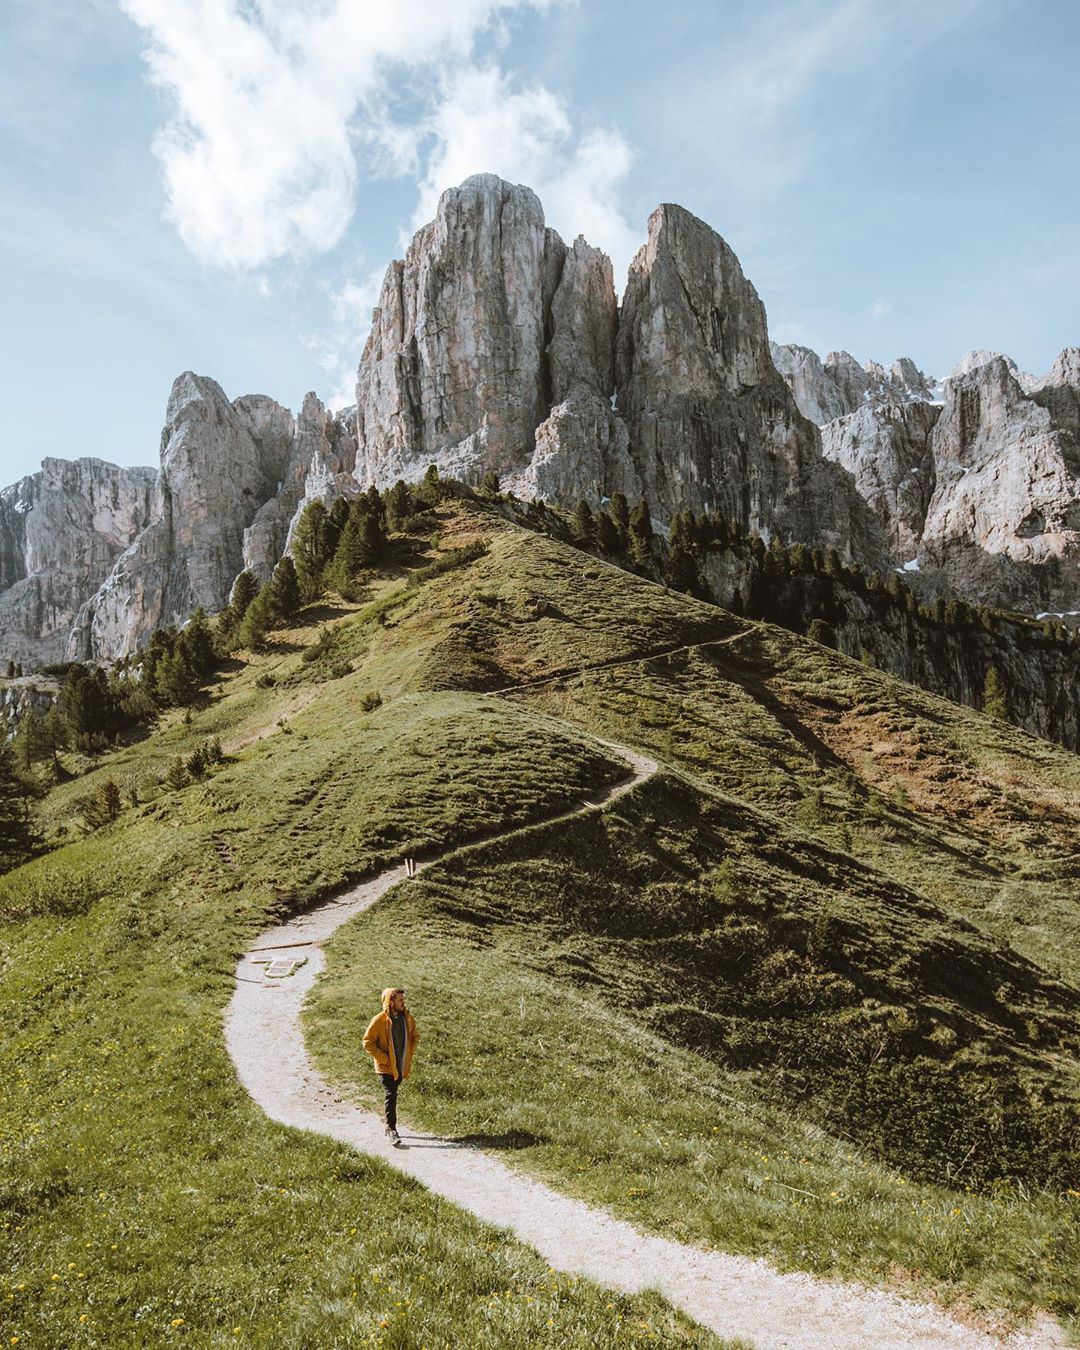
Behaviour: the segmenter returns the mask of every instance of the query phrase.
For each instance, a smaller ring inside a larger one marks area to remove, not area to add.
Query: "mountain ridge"
[[[28,667],[63,659],[112,660],[132,652],[156,628],[183,622],[194,607],[221,609],[242,567],[264,580],[285,548],[303,505],[422,476],[429,465],[473,485],[492,472],[519,495],[570,507],[581,498],[595,506],[616,492],[646,503],[662,527],[680,511],[712,511],[762,536],[827,549],[877,571],[917,563],[919,592],[1057,613],[1076,609],[1080,547],[1080,358],[1069,348],[1041,384],[976,352],[950,381],[940,416],[927,399],[938,387],[905,358],[884,366],[769,344],[764,307],[729,246],[708,225],[673,203],[656,208],[618,305],[608,257],[580,237],[569,247],[547,224],[535,193],[488,174],[443,193],[435,219],[417,232],[403,260],[390,263],[358,370],[356,408],[333,415],[310,393],[296,416],[265,394],[229,400],[214,380],[185,371],[170,391],[158,470],[88,469],[84,493],[128,501],[122,531],[104,535],[85,560],[81,536],[94,529],[71,512],[63,472],[45,468],[0,493],[0,626],[10,659]],[[821,415],[851,408],[821,429],[799,407]],[[35,552],[26,541],[48,532],[53,552]],[[971,452],[981,445],[978,475],[965,483]],[[1006,489],[993,486],[1006,468]]]

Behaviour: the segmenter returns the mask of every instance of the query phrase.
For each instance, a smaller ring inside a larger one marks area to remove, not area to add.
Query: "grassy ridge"
[[[374,585],[365,604],[324,607],[258,658],[227,673],[189,723],[177,715],[52,793],[44,809],[51,838],[72,838],[75,800],[109,775],[138,797],[116,824],[0,880],[0,1016],[5,1017],[3,1135],[6,1265],[16,1334],[48,1344],[154,1344],[187,1334],[199,1343],[283,1344],[294,1330],[321,1344],[557,1344],[709,1343],[654,1300],[618,1300],[552,1280],[524,1252],[337,1146],[269,1126],[237,1088],[219,1034],[236,951],[267,923],[406,853],[439,852],[557,810],[625,772],[585,732],[652,750],[665,773],[600,818],[529,830],[494,845],[474,844],[339,933],[312,1009],[312,1039],[327,1070],[365,1096],[373,1087],[355,1033],[388,977],[407,983],[429,1035],[406,1101],[416,1120],[506,1150],[509,1159],[659,1230],[807,1268],[911,1282],[989,1310],[1077,1309],[1078,1210],[1054,1124],[1075,1099],[1078,906],[1069,882],[1080,847],[1080,760],[907,687],[781,631],[741,621],[462,506],[445,505],[438,546]],[[164,785],[167,765],[217,734],[227,761],[182,791]],[[992,1182],[995,1165],[1025,1182]],[[482,691],[523,684],[498,701]]]
[[[485,683],[523,686],[505,697],[654,753],[689,776],[637,794],[604,824],[582,822],[521,846],[498,843],[431,873],[339,937],[331,972],[312,1004],[312,1032],[327,1070],[365,1094],[371,1087],[340,1019],[369,999],[384,961],[430,1005],[447,1060],[412,1092],[416,1120],[436,1128],[514,1142],[517,1161],[658,1226],[813,1269],[840,1269],[878,1279],[903,1272],[985,1306],[1076,1308],[1078,1027],[1076,891],[1045,880],[1069,875],[1080,839],[1080,762],[1072,755],[766,626],[749,626],[537,539],[498,532],[470,585],[445,594],[443,616],[485,654]],[[637,1149],[634,1128],[672,1093],[693,1138],[720,1133],[746,1155],[793,1156],[761,1221],[760,1178],[717,1180],[707,1162],[692,1217],[678,1207],[688,1182],[684,1151],[654,1186],[655,1158]],[[582,1121],[564,1107],[583,1090],[572,1069],[549,1056],[518,1061],[515,1008],[530,989],[554,1028],[565,1000],[580,1014],[586,1000],[622,1043],[589,1060],[595,1112]],[[657,1076],[652,1091],[630,1091],[636,1039],[659,1038],[672,1054],[677,1084]],[[702,1131],[693,1080],[707,1073],[718,1097],[741,1104]],[[467,1030],[486,980],[499,1011],[476,1036]],[[490,1059],[500,1067],[492,1079],[460,1070]],[[457,630],[446,639],[444,669],[464,644]],[[769,1128],[745,1120],[750,1106],[771,1112]],[[461,989],[465,960],[477,970]]]
[[[270,921],[401,853],[452,846],[501,821],[548,814],[626,771],[575,732],[469,694],[395,697],[412,676],[416,654],[388,641],[377,612],[344,606],[280,637],[268,654],[228,674],[187,723],[178,715],[151,738],[123,748],[52,794],[45,807],[51,833],[73,832],[73,803],[98,780],[113,775],[140,797],[115,824],[0,879],[0,1072],[6,1085],[0,1112],[0,1321],[6,1343],[53,1346],[248,1345],[388,1346],[716,1344],[656,1297],[624,1298],[554,1275],[531,1253],[388,1170],[336,1144],[271,1125],[238,1087],[220,1028],[236,952]],[[207,777],[175,792],[161,783],[166,767],[214,734],[229,757]],[[302,659],[318,644],[320,622],[333,633],[334,661]],[[420,603],[421,587],[390,612]],[[370,690],[381,690],[383,704],[370,710]]]

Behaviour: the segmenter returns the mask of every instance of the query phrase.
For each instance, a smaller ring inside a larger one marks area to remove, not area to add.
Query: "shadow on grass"
[[[521,1130],[511,1130],[496,1134],[473,1134],[454,1136],[402,1135],[410,1147],[471,1148],[485,1150],[502,1150],[523,1149],[548,1142],[548,1137]]]

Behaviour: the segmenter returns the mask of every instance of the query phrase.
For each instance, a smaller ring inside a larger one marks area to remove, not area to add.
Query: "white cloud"
[[[121,0],[122,9],[148,36],[146,59],[152,81],[173,96],[176,115],[157,138],[155,149],[162,166],[169,212],[187,246],[202,260],[221,266],[254,267],[278,257],[328,249],[341,238],[355,206],[358,176],[355,148],[357,140],[373,140],[401,167],[415,154],[409,131],[391,126],[381,108],[389,78],[407,68],[467,64],[477,39],[504,10],[547,7],[550,0],[409,0],[409,4],[369,0]]]
[[[867,313],[873,318],[878,319],[890,316],[893,312],[893,303],[881,297],[876,297],[868,307]]]

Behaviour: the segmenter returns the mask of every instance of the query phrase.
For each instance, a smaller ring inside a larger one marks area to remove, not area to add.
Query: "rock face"
[[[948,381],[945,407],[930,440],[937,485],[927,511],[919,552],[920,563],[938,569],[949,587],[969,599],[1027,610],[1064,611],[1080,608],[1080,350],[1072,347],[1063,352],[1047,376],[1024,389],[1012,362],[998,356]]]
[[[853,474],[857,488],[876,515],[886,533],[893,556],[907,563],[916,558],[935,483],[934,459],[928,442],[941,408],[923,401],[879,405],[863,404],[857,410],[826,424],[821,430],[823,453]]]
[[[641,484],[628,453],[628,430],[613,408],[615,385],[615,345],[618,317],[610,259],[579,236],[564,258],[560,278],[552,300],[549,319],[551,338],[547,351],[547,375],[553,407],[535,431],[533,452],[524,470],[508,477],[505,486],[523,497],[571,504],[582,498],[595,502],[620,490],[631,500],[641,496]]]
[[[313,394],[308,396],[298,419],[271,398],[254,394],[230,402],[215,381],[186,372],[173,385],[162,435],[160,470],[119,468],[97,460],[45,460],[42,470],[0,493],[0,659],[17,661],[28,669],[62,659],[113,659],[129,653],[158,626],[183,622],[195,607],[222,608],[238,572],[248,565],[264,580],[283,553],[294,517],[308,498],[342,490],[356,459],[351,419],[329,415]]]
[[[64,659],[76,614],[160,507],[160,491],[156,472],[142,468],[121,468],[90,457],[69,461],[48,457],[40,470],[0,493],[0,657],[31,668]]]
[[[266,396],[251,396],[231,404],[215,381],[186,372],[173,383],[161,443],[160,510],[121,557],[102,586],[79,611],[69,645],[70,655],[84,659],[103,654],[122,656],[133,650],[153,628],[183,620],[196,607],[221,608],[242,565],[244,534],[261,506],[275,495],[288,466],[294,428],[291,414]]]
[[[404,259],[389,266],[359,370],[357,389],[358,479],[383,484],[420,477],[430,463],[437,462],[448,474],[476,482],[489,470],[505,475],[531,458],[535,430],[551,408],[547,323],[567,248],[555,232],[546,228],[541,203],[529,189],[510,185],[491,175],[481,175],[442,195],[436,219],[416,234]]]
[[[314,393],[308,392],[291,435],[291,445],[283,477],[275,494],[261,506],[244,532],[242,550],[243,565],[263,581],[267,580],[286,550],[292,527],[304,505],[316,498],[325,502],[354,490],[351,475],[356,459],[355,416],[352,409],[342,417],[327,411]]]
[[[763,306],[732,251],[714,231],[680,207],[663,205],[650,217],[648,241],[632,263],[618,331],[616,372],[618,409],[627,423],[631,457],[652,510],[663,519],[677,510],[716,511],[767,537],[779,531],[786,540],[812,540],[871,563],[885,555],[880,533],[848,476],[822,458],[818,432],[800,413],[771,360]]]
[[[847,351],[829,353],[823,363],[811,349],[802,346],[769,344],[774,363],[790,387],[801,412],[819,426],[855,412],[866,405],[891,407],[912,403],[939,402],[942,397],[942,385],[919,370],[909,358],[902,356],[886,367],[872,360],[862,365]]]
[[[1075,612],[1080,601],[1080,348],[1067,348],[1042,380],[1021,372],[1010,358],[986,350],[967,353],[941,387],[932,383],[905,357],[886,370],[872,362],[862,368],[847,354],[830,354],[823,365],[807,348],[774,348],[793,393],[816,416],[856,403],[857,407],[824,423],[821,434],[824,454],[854,473],[857,486],[884,526],[895,560],[918,564],[920,588],[929,593],[954,593],[971,602],[1016,608],[1028,612]]]
[[[822,459],[816,430],[802,417],[770,360],[764,310],[730,249],[710,228],[677,206],[663,206],[650,218],[648,242],[635,260],[619,317],[608,258],[579,238],[570,249],[545,225],[541,206],[531,191],[482,175],[443,195],[435,221],[416,235],[403,262],[389,267],[358,374],[356,479],[384,486],[398,478],[417,479],[433,461],[445,473],[475,483],[491,469],[515,492],[569,505],[581,496],[596,505],[616,490],[646,501],[661,523],[679,510],[720,510],[746,527],[834,544],[844,555],[878,561],[884,554],[883,537],[846,475]]]

